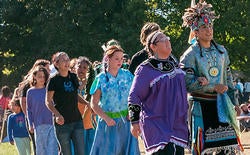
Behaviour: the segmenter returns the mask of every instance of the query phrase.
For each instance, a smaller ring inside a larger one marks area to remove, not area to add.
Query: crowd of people
[[[190,27],[191,31],[190,38],[192,44],[178,60],[172,51],[170,37],[163,33],[159,25],[153,22],[146,22],[141,30],[140,40],[144,48],[133,55],[131,59],[124,51],[119,42],[113,39],[107,42],[103,47],[104,52],[102,61],[91,62],[89,58],[82,56],[75,58],[70,58],[66,52],[56,52],[52,57],[51,62],[44,59],[37,60],[15,90],[12,96],[9,87],[5,86],[1,89],[0,106],[0,124],[7,108],[12,111],[7,120],[7,131],[10,144],[15,145],[20,155],[31,155],[30,139],[32,141],[34,154],[41,155],[54,155],[58,154],[67,155],[98,155],[102,154],[123,155],[136,155],[140,154],[138,142],[138,137],[141,137],[147,154],[158,155],[184,155],[184,148],[190,148],[193,155],[216,154],[222,155],[239,153],[243,150],[240,140],[240,131],[236,116],[249,116],[249,103],[239,103],[236,94],[238,89],[241,93],[242,86],[234,85],[230,67],[230,61],[227,50],[221,45],[215,42],[213,38],[213,22],[217,17],[212,9],[212,5],[205,2],[199,2],[195,5],[186,9],[183,17],[183,26]],[[246,126],[246,130],[250,129],[248,119],[244,118],[244,122],[240,122],[241,126]]]
[[[236,91],[236,97],[238,101],[239,105],[239,108],[237,110],[237,120],[239,120],[240,127],[240,131],[243,132],[245,132],[250,131],[250,102],[249,95],[250,89],[249,84],[250,84],[249,82],[245,82],[244,85],[241,81],[241,79],[236,79],[238,80],[234,80],[234,87]]]

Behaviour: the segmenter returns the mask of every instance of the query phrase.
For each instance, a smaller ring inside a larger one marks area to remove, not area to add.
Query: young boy
[[[28,132],[25,121],[25,116],[21,109],[20,103],[19,99],[15,99],[10,102],[11,111],[12,109],[13,113],[14,114],[9,115],[7,123],[8,135],[8,139],[9,137],[10,144],[14,145],[14,141],[19,154],[20,155],[29,155],[31,154],[30,141]]]

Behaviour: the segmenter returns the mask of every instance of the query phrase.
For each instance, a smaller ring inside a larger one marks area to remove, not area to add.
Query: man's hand
[[[228,90],[228,86],[221,84],[217,84],[216,86],[215,84],[214,91],[220,94],[222,94]]]
[[[199,82],[201,86],[205,86],[209,84],[208,79],[207,81],[206,77],[198,77],[198,79],[197,79]]]

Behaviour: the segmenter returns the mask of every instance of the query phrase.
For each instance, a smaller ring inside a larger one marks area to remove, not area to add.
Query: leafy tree
[[[36,1],[32,0],[0,0],[0,31],[1,35],[0,40],[0,71],[0,85],[8,85],[15,88],[21,80],[21,77],[26,74],[37,58],[42,58],[50,60],[53,53],[57,51],[64,51],[68,53],[70,57],[77,57],[81,55],[89,57],[92,61],[97,60],[101,60],[103,53],[101,46],[106,42],[113,38],[118,40],[127,53],[131,56],[141,48],[139,37],[141,28],[146,21],[153,21],[158,23],[167,35],[171,37],[173,52],[177,58],[189,47],[187,42],[190,29],[182,27],[182,16],[185,8],[190,7],[190,1],[182,0],[103,0],[94,1],[90,0],[81,1],[77,0],[55,0],[51,1],[45,0]],[[207,2],[213,4],[216,13],[220,14],[220,19],[215,20],[214,35],[215,40],[219,43],[225,45],[229,52],[233,69],[243,72],[246,77],[250,77],[249,60],[249,55],[248,50],[250,45],[249,40],[249,15],[250,5],[248,0],[235,1],[225,0],[207,0]]]
[[[138,37],[142,25],[146,18],[144,11],[146,6],[143,1],[138,0],[130,1],[123,0],[97,1],[60,0],[49,1],[47,0],[36,1],[30,0],[3,0],[1,3],[1,36],[5,36],[1,38],[0,49],[1,53],[11,53],[13,57],[4,57],[5,61],[0,62],[2,67],[1,70],[7,69],[11,72],[9,75],[1,74],[1,83],[16,86],[21,79],[21,76],[26,74],[37,58],[50,59],[51,55],[57,51],[65,51],[72,57],[77,57],[83,54],[93,60],[101,60],[103,53],[101,46],[104,43],[113,38],[119,40],[123,48],[130,54],[134,53],[140,45]]]
[[[250,80],[250,68],[248,67],[250,64],[250,53],[248,52],[250,44],[249,35],[250,33],[249,28],[250,22],[249,18],[250,2],[247,0],[236,1],[224,0],[207,0],[206,2],[212,4],[214,9],[216,13],[220,15],[220,18],[215,21],[214,34],[214,38],[216,42],[225,46],[229,53],[231,61],[231,65],[235,73],[235,77],[243,78],[246,80]],[[189,45],[187,43],[190,30],[187,28],[182,28],[182,16],[185,8],[189,7],[191,5],[190,1],[176,0],[148,0],[146,4],[150,5],[150,9],[148,14],[151,18],[149,19],[157,19],[165,31],[171,38],[171,42],[174,54],[178,57],[187,49]],[[196,0],[197,4],[198,0]]]

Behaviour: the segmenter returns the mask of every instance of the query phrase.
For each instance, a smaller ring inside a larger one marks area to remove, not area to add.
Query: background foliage
[[[119,40],[121,45],[130,56],[142,48],[139,40],[140,30],[144,23],[148,21],[155,22],[159,24],[166,34],[170,36],[174,54],[178,57],[189,47],[187,41],[190,29],[181,27],[182,23],[181,15],[183,15],[184,9],[190,6],[190,1],[184,0],[86,0],[55,0],[51,1],[47,0],[0,0],[0,86],[5,85],[16,87],[22,78],[32,66],[36,59],[41,58],[50,60],[53,53],[57,51],[64,51],[68,53],[71,58],[80,56],[80,55],[89,57],[93,61],[102,59],[102,44],[113,38]],[[249,0],[240,0],[236,1],[226,0],[207,0],[207,2],[213,4],[215,12],[220,15],[220,19],[215,20],[214,37],[217,42],[224,45],[228,49],[231,59],[232,67],[235,71],[235,75],[247,81],[250,74],[249,61],[250,55],[248,51],[250,49],[249,36],[250,32],[249,23],[250,25],[249,13],[250,7]]]

